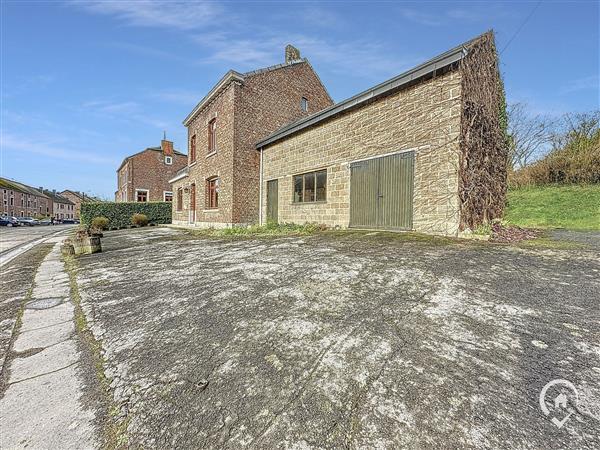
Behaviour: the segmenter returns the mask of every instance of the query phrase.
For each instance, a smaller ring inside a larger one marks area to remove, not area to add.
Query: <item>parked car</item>
[[[41,220],[40,221],[40,225],[48,226],[51,225],[51,220],[50,218],[46,218]]]
[[[62,219],[61,223],[64,224],[74,224],[77,222],[73,219]]]
[[[7,216],[2,216],[4,217],[0,217],[0,226],[6,226],[11,227],[20,225],[16,218]]]
[[[38,220],[31,217],[21,217],[17,219],[20,225],[33,226],[40,224]]]

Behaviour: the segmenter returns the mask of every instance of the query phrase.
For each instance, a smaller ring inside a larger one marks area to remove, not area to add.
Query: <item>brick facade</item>
[[[160,147],[152,147],[130,156],[125,159],[117,171],[117,190],[115,194],[115,202],[133,202],[137,201],[136,191],[146,192],[147,201],[164,201],[166,193],[171,192],[169,181],[177,172],[187,164],[187,155],[174,150],[172,141],[163,140]],[[172,163],[168,164],[168,157]]]
[[[259,189],[259,157],[254,146],[258,140],[288,123],[297,120],[332,104],[331,99],[307,60],[288,60],[284,64],[243,74],[230,71],[200,103],[184,123],[188,129],[188,174],[172,182],[174,199],[173,212],[173,222],[182,224],[192,222],[198,226],[211,226],[220,227],[256,223],[258,219]],[[208,203],[207,180],[218,178],[218,208],[210,208]],[[209,123],[214,120],[216,124],[216,151],[209,151]],[[195,213],[191,213],[190,198],[195,187],[196,205]],[[179,211],[176,199],[179,189],[184,203]],[[195,138],[196,160],[192,161],[191,145]],[[302,110],[302,98],[308,99],[308,111]],[[294,53],[288,48],[285,55],[300,55]]]
[[[38,190],[29,186],[8,179],[0,178],[0,191],[2,195],[2,209],[1,213],[3,216],[26,217],[46,217],[50,215],[52,210],[52,200]]]

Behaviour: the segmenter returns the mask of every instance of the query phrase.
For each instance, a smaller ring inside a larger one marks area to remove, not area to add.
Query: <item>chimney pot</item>
[[[285,63],[288,64],[294,61],[301,59],[300,51],[295,47],[290,44],[288,44],[285,48]]]

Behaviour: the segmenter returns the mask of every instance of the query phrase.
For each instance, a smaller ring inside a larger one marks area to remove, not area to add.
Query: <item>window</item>
[[[196,135],[194,135],[191,137],[190,144],[190,163],[192,163],[196,161]]]
[[[165,164],[170,165],[172,165],[172,157],[170,156],[165,156]]]
[[[139,202],[148,202],[148,190],[141,189],[137,189],[136,192],[136,201]]]
[[[301,105],[302,111],[307,112],[308,110],[308,99],[304,97],[302,97],[301,100]]]
[[[166,202],[172,202],[173,200],[173,193],[168,191],[164,191],[163,194],[163,200]]]
[[[326,201],[327,170],[319,170],[321,171],[312,172],[294,176],[293,181],[294,194],[293,201],[296,203],[317,202]]]
[[[216,152],[216,118],[213,118],[208,124],[208,154]]]
[[[210,209],[211,208],[218,208],[218,200],[219,182],[218,178],[207,179],[206,200],[206,207]]]
[[[181,188],[180,187],[177,191],[177,201],[176,205],[177,211],[181,211],[183,208],[183,189]]]

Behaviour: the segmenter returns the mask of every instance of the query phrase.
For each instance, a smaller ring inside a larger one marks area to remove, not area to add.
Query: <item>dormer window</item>
[[[165,156],[165,164],[170,165],[172,165],[172,157],[170,156]]]
[[[303,112],[307,112],[308,110],[308,99],[304,97],[302,97],[301,100],[301,108]]]

